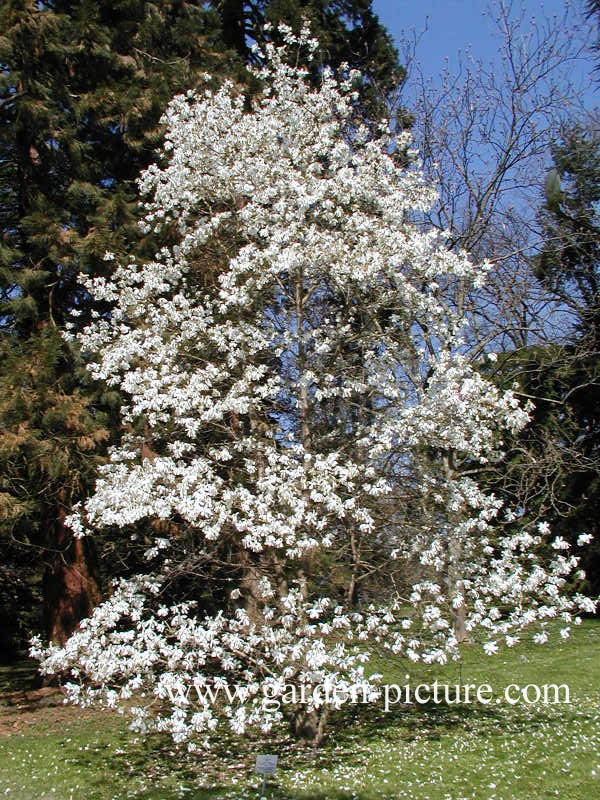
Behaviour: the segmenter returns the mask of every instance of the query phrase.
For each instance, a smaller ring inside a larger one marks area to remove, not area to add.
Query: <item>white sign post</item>
[[[264,796],[265,788],[265,783],[267,774],[274,774],[276,770],[278,757],[277,755],[257,755],[255,766],[255,773],[262,774],[263,778],[262,782],[261,797]]]

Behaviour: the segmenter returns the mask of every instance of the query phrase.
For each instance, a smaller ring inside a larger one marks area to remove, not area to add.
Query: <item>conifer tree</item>
[[[544,424],[539,427],[547,439],[554,440],[554,450],[565,457],[557,459],[557,477],[554,495],[557,511],[556,528],[572,541],[581,530],[593,534],[596,540],[600,534],[597,516],[598,499],[600,495],[600,141],[596,125],[573,126],[553,148],[554,165],[561,184],[560,203],[547,203],[541,215],[546,242],[536,265],[537,276],[552,295],[559,299],[568,323],[568,332],[563,341],[540,356],[539,371],[528,370],[539,383],[535,394],[556,399],[556,403],[542,404]],[[600,547],[596,542],[583,559],[592,593],[600,593]]]
[[[398,54],[386,29],[382,26],[372,8],[372,0],[269,0],[220,0],[211,4],[220,11],[224,42],[239,53],[245,62],[254,58],[251,48],[253,43],[263,46],[267,39],[282,43],[276,27],[282,21],[298,31],[306,19],[319,43],[319,50],[310,66],[315,81],[324,65],[336,69],[345,63],[361,72],[361,89],[360,106],[362,115],[375,120],[389,113],[385,101],[389,94],[401,84],[405,76],[405,69],[398,64]],[[265,29],[265,22],[274,27]]]
[[[89,490],[97,459],[109,435],[110,408],[119,398],[100,394],[83,376],[78,356],[61,336],[66,318],[73,312],[88,320],[93,305],[76,280],[79,273],[105,274],[104,251],[144,250],[138,228],[136,174],[150,161],[161,138],[160,117],[171,94],[195,85],[199,68],[221,68],[216,46],[218,19],[200,5],[185,3],[42,2],[11,0],[0,10],[0,114],[1,118],[0,149],[0,274],[2,339],[0,343],[0,412],[1,514],[3,534],[13,543],[12,551],[36,555],[46,567],[43,583],[45,625],[47,632],[60,642],[99,599],[97,576],[90,547],[76,544],[62,522],[73,501]]]
[[[573,126],[552,148],[553,166],[545,187],[545,201],[538,214],[543,238],[540,252],[529,264],[545,291],[544,302],[554,304],[554,340],[538,341],[505,351],[488,369],[500,386],[518,385],[520,392],[534,400],[530,424],[506,445],[510,455],[500,470],[488,472],[489,485],[496,492],[519,506],[522,517],[533,521],[545,519],[572,545],[583,534],[593,535],[593,543],[581,553],[586,576],[585,588],[593,595],[600,594],[600,553],[597,509],[600,490],[600,271],[600,140],[594,126]]]

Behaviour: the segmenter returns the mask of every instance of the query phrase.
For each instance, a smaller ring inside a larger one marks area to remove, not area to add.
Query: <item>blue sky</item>
[[[495,57],[498,48],[492,32],[492,21],[482,14],[487,4],[484,0],[373,0],[373,8],[398,44],[403,29],[415,28],[417,32],[422,31],[427,23],[428,29],[421,40],[417,53],[417,59],[422,63],[424,75],[434,77],[440,74],[447,56],[451,65],[456,62],[456,55],[459,50],[464,51],[470,44],[474,55],[488,62]],[[561,18],[568,3],[564,0],[516,0],[512,4],[516,13],[522,5],[528,17],[552,17],[555,13]],[[589,77],[594,60],[590,59],[580,64],[581,78]],[[584,0],[572,0],[571,4],[574,17],[584,8]],[[590,95],[590,102],[595,103]]]
[[[428,17],[428,31],[422,41],[419,52],[425,66],[431,67],[433,74],[437,74],[442,67],[445,56],[453,57],[456,52],[471,43],[476,50],[484,54],[489,45],[488,25],[482,14],[483,3],[479,0],[400,0],[374,0],[373,7],[379,18],[397,41],[403,29],[415,28],[418,32],[424,29]]]

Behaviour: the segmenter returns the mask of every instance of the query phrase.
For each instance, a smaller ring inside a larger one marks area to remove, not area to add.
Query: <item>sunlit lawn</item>
[[[128,732],[125,720],[111,713],[83,711],[63,706],[35,709],[1,708],[0,721],[0,794],[20,800],[138,798],[173,800],[177,798],[255,798],[261,781],[252,773],[256,753],[278,753],[278,773],[267,780],[267,798],[357,798],[409,798],[417,800],[476,798],[495,800],[562,797],[566,800],[592,800],[600,797],[600,621],[586,621],[564,644],[521,646],[487,658],[479,648],[467,648],[461,665],[431,668],[381,659],[371,668],[384,673],[385,682],[402,684],[427,682],[489,684],[495,693],[490,705],[414,705],[383,714],[382,705],[352,706],[333,719],[327,744],[316,754],[293,743],[282,730],[278,737],[236,739],[223,735],[209,755],[200,757],[177,753],[167,741],[156,738],[141,741]],[[568,684],[571,695],[570,705],[535,705],[496,703],[507,684]]]

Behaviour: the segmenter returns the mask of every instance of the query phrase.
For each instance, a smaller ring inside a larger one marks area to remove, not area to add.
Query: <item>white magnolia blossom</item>
[[[507,534],[504,525],[516,516],[474,482],[476,467],[502,458],[502,434],[523,428],[529,417],[511,392],[500,392],[470,365],[460,339],[465,322],[445,299],[452,283],[482,284],[487,268],[445,248],[443,235],[419,227],[419,213],[429,209],[436,195],[416,167],[393,155],[410,143],[383,130],[375,138],[354,119],[353,73],[340,82],[326,72],[316,89],[301,68],[289,66],[285,48],[267,47],[260,75],[265,87],[252,106],[232,83],[176,97],[167,108],[164,166],[152,166],[141,176],[146,231],[176,230],[177,245],[160,250],[151,262],[122,261],[110,279],[86,279],[91,294],[114,305],[110,317],[98,316],[79,337],[85,351],[97,354],[90,373],[123,393],[125,424],[144,420],[153,455],[144,458],[141,438],[127,434],[100,471],[94,495],[69,518],[73,531],[145,525],[154,574],[122,582],[62,648],[33,644],[45,672],[69,671],[71,699],[85,703],[100,700],[113,706],[136,697],[135,724],[169,730],[177,741],[207,741],[221,717],[238,733],[255,724],[267,730],[282,713],[264,698],[283,698],[291,686],[366,686],[375,698],[377,678],[364,671],[372,641],[409,660],[444,663],[457,655],[459,638],[482,636],[486,653],[494,654],[502,641],[513,647],[526,625],[559,617],[571,625],[574,611],[594,608],[587,598],[564,596],[563,586],[577,564],[563,539],[555,539],[550,563],[539,556],[547,525]],[[256,571],[252,581],[242,567],[232,571],[223,611],[204,615],[191,603],[164,605],[159,596],[166,568],[189,551],[146,524],[155,519],[176,522],[195,532],[196,557],[226,538]],[[378,604],[356,606],[329,596],[330,580],[316,571],[350,549],[355,536],[373,543],[382,561],[418,576],[407,589],[392,586]],[[306,32],[298,38],[285,28],[286,48],[315,49]],[[232,699],[225,694],[234,684],[245,687]]]

